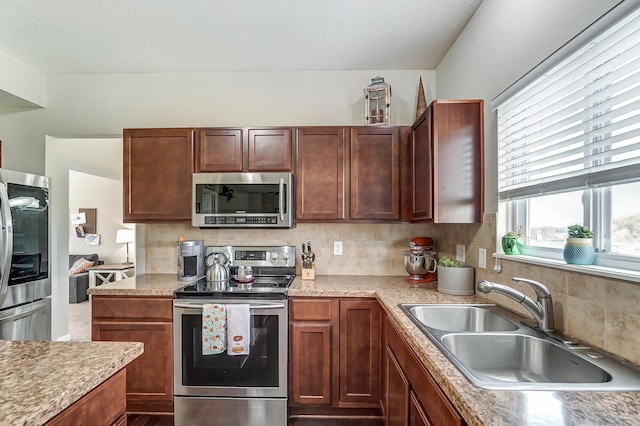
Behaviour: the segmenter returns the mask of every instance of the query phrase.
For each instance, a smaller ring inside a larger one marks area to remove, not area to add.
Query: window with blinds
[[[499,192],[501,201],[640,180],[640,9],[593,40],[498,107],[498,166]]]
[[[522,225],[535,255],[557,258],[566,238],[566,227],[574,223],[590,226],[596,234],[594,245],[599,254],[596,264],[618,266],[619,261],[632,269],[639,269],[637,259],[640,255],[640,128],[640,9],[637,1],[630,1],[605,16],[582,34],[577,42],[566,45],[496,98],[492,103],[497,110],[498,129],[498,187],[501,211],[507,214],[506,226],[509,230]],[[632,263],[626,263],[619,255],[626,256]],[[546,249],[536,251],[536,246]]]

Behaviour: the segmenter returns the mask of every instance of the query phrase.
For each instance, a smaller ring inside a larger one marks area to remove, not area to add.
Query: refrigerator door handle
[[[9,203],[8,192],[6,183],[2,182],[0,184],[0,223],[1,227],[0,244],[0,306],[2,305],[7,293],[10,274],[13,246],[13,241],[12,220],[11,209]]]

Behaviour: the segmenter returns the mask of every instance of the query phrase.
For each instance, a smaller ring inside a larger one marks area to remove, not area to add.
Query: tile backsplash
[[[175,273],[177,262],[176,244],[180,234],[187,240],[204,240],[206,246],[217,245],[292,245],[296,247],[298,256],[297,269],[300,274],[299,254],[302,242],[310,241],[316,256],[316,273],[322,275],[406,275],[404,267],[403,252],[409,248],[409,242],[413,237],[428,235],[427,230],[434,225],[414,224],[297,224],[295,228],[289,230],[269,229],[250,230],[244,229],[199,229],[188,225],[159,224],[146,226],[146,273]],[[333,241],[341,241],[343,245],[343,256],[333,256]]]
[[[438,255],[455,256],[455,244],[465,244],[466,263],[475,266],[476,281],[486,279],[516,288],[535,299],[535,294],[529,286],[511,282],[513,276],[528,278],[542,282],[551,289],[554,305],[556,327],[570,335],[636,363],[640,364],[640,293],[640,284],[507,260],[501,260],[502,272],[493,271],[494,259],[491,255],[496,248],[496,213],[485,214],[483,224],[298,224],[292,230],[235,230],[199,229],[186,224],[146,224],[146,273],[176,273],[177,258],[176,244],[180,234],[187,240],[204,240],[206,245],[293,245],[299,249],[302,242],[310,241],[316,256],[317,275],[373,275],[406,276],[402,256],[412,237],[429,236],[435,240]],[[519,304],[501,295],[489,294],[487,298],[498,304],[529,317],[529,315]],[[487,268],[478,268],[478,248],[485,248],[487,253]],[[333,256],[333,241],[343,241],[343,256]],[[296,266],[300,274],[299,260]]]

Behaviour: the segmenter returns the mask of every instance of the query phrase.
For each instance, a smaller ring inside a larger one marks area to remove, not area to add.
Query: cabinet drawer
[[[172,305],[173,299],[164,297],[129,297],[107,296],[94,296],[92,298],[92,317],[94,320],[104,321],[115,320],[120,321],[129,319],[139,321],[172,321]]]
[[[320,299],[314,298],[312,299],[290,299],[291,319],[293,321],[331,321],[332,317],[332,299]]]

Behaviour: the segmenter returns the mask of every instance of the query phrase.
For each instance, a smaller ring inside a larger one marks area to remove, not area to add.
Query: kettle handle
[[[210,267],[217,263],[221,264],[223,266],[228,267],[229,261],[229,260],[226,254],[221,252],[213,252],[208,254],[206,259],[205,262],[208,267]],[[222,259],[220,257],[221,255]]]

